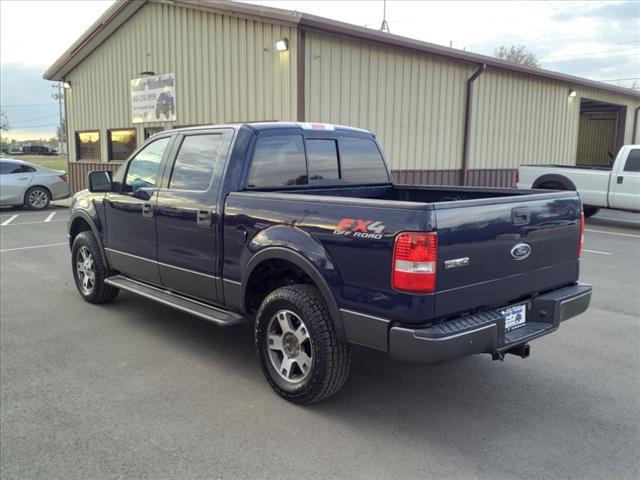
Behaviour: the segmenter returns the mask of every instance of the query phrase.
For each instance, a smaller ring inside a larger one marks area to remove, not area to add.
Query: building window
[[[126,160],[129,156],[137,147],[136,138],[136,129],[113,129],[108,131],[108,140],[109,160]]]
[[[144,140],[146,140],[155,135],[163,131],[165,129],[164,128],[160,126],[161,127],[146,127],[144,130]]]
[[[76,144],[77,160],[89,160],[100,161],[100,135],[99,131],[81,131],[76,133]]]

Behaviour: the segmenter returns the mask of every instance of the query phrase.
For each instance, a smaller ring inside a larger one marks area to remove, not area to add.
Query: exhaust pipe
[[[524,344],[515,347],[506,351],[506,353],[512,354],[524,359],[530,356],[530,345],[528,344]]]

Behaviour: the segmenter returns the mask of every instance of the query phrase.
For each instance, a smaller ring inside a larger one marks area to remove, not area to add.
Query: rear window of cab
[[[389,178],[382,155],[375,142],[371,138],[351,136],[340,136],[336,138],[305,138],[298,133],[288,135],[259,136],[257,140],[246,184],[249,189],[263,188],[291,187],[309,185],[338,184],[368,184],[389,182]]]

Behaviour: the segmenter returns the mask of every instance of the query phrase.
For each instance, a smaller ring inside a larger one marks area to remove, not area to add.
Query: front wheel
[[[88,231],[84,231],[77,235],[73,242],[72,251],[72,267],[74,280],[77,288],[80,294],[85,301],[96,304],[112,302],[119,293],[119,290],[104,283],[104,280],[109,276],[109,272],[106,266],[96,239],[92,232]]]
[[[346,381],[350,368],[350,354],[348,345],[337,338],[333,323],[325,303],[317,289],[309,285],[299,284],[282,287],[269,294],[263,301],[257,314],[254,339],[256,350],[264,375],[271,386],[281,397],[298,404],[307,404],[317,402],[338,392]]]

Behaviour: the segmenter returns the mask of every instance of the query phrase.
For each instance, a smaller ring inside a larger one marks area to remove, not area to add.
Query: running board
[[[119,289],[133,293],[183,312],[214,323],[220,326],[230,326],[243,325],[247,323],[247,319],[241,315],[208,305],[199,301],[193,300],[175,293],[145,284],[120,275],[115,275],[105,279],[106,284]]]

